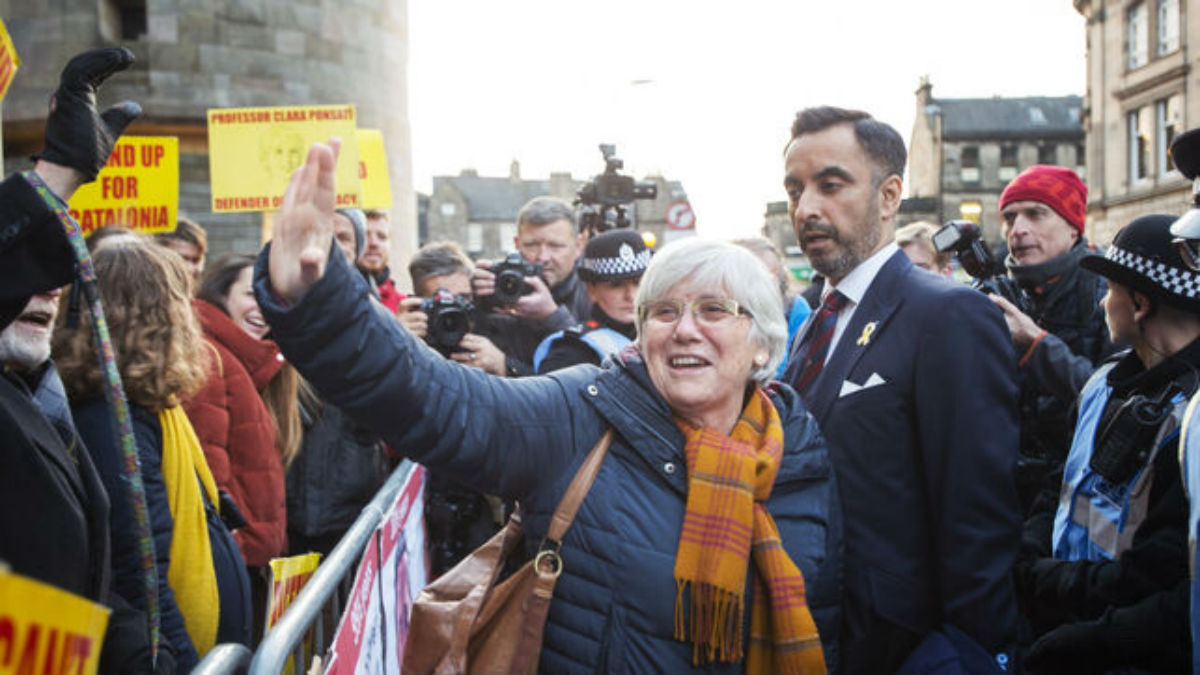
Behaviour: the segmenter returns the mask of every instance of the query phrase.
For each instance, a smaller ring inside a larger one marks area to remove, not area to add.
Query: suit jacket
[[[842,651],[847,672],[893,672],[922,639],[942,624],[953,624],[993,653],[1015,642],[1017,615],[1010,571],[1019,543],[1020,519],[1013,476],[1018,447],[1017,388],[1013,350],[1001,313],[981,292],[947,282],[913,266],[900,250],[883,265],[862,299],[823,370],[811,386],[807,401],[829,444],[846,514],[846,602]],[[784,380],[793,383],[799,374],[801,355],[792,353]],[[804,330],[791,346],[797,352]]]

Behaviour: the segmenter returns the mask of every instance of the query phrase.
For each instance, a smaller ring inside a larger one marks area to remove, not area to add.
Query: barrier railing
[[[252,652],[244,645],[232,643],[218,645],[211,649],[200,662],[191,672],[191,675],[246,675],[247,667],[252,657]]]
[[[193,671],[192,675],[276,675],[282,672],[290,655],[295,657],[294,673],[308,672],[309,665],[304,660],[304,638],[312,629],[315,654],[322,654],[332,637],[326,638],[325,609],[335,625],[341,614],[337,592],[343,580],[355,573],[355,564],[368,542],[372,533],[381,521],[415,465],[405,459],[393,472],[382,488],[375,495],[339,542],[321,564],[271,630],[267,632],[250,660],[248,670],[244,670],[245,662],[233,654],[227,654],[227,648],[238,647],[248,653],[247,649],[239,645],[217,645]]]

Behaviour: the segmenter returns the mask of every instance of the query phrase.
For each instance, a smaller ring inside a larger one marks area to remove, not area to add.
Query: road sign
[[[672,203],[668,208],[666,214],[666,221],[669,228],[677,230],[689,230],[694,229],[696,220],[695,215],[691,208],[689,203],[685,200],[679,200]]]

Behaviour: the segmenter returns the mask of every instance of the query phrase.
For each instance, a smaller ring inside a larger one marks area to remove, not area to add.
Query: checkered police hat
[[[1145,294],[1154,299],[1187,311],[1200,312],[1200,273],[1192,270],[1185,264],[1172,242],[1170,227],[1176,218],[1165,215],[1149,215],[1137,218],[1119,231],[1104,255],[1094,254],[1087,255],[1080,261],[1080,265],[1120,284]]]
[[[594,236],[588,241],[578,269],[580,278],[586,282],[606,280],[613,281],[641,277],[649,263],[651,255],[640,234],[628,229],[614,229]]]

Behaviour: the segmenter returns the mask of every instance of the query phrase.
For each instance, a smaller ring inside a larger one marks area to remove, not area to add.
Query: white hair
[[[752,316],[750,339],[769,354],[766,364],[751,370],[747,378],[762,386],[772,379],[784,357],[787,346],[787,327],[777,281],[754,254],[744,248],[727,242],[697,238],[688,238],[668,244],[654,255],[640,283],[635,301],[637,314],[637,345],[644,349],[643,307],[664,297],[670,289],[682,283],[692,286],[711,286],[721,288]]]

